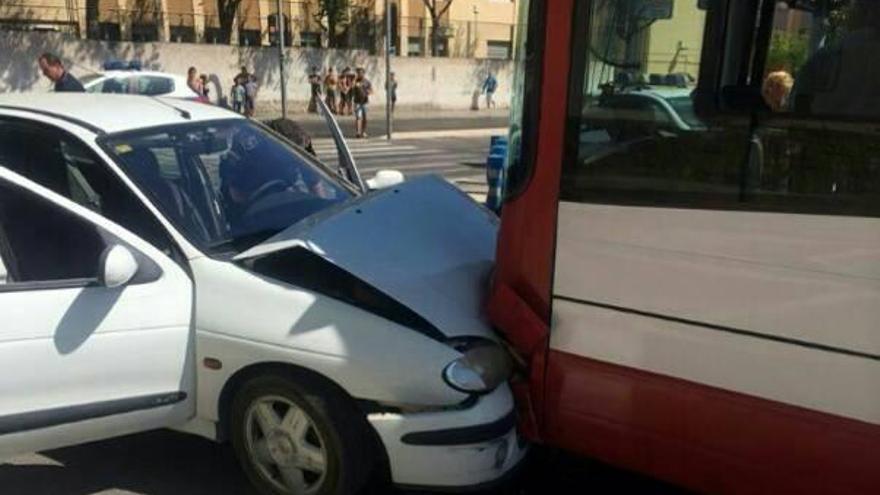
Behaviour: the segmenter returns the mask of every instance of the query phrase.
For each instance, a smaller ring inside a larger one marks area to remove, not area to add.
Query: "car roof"
[[[683,97],[689,97],[693,91],[693,88],[670,87],[654,86],[644,86],[627,90],[619,94],[640,95],[647,95],[664,99]]]
[[[75,123],[96,133],[114,133],[164,125],[224,119],[240,119],[245,118],[234,112],[209,104],[178,99],[116,94],[62,93],[11,93],[0,95],[0,113],[4,110],[13,110],[49,116]],[[182,114],[188,113],[188,118]]]
[[[107,77],[124,76],[132,76],[141,75],[163,77],[181,80],[185,80],[184,76],[177,74],[154,71],[132,70],[109,70],[96,73],[96,74]]]

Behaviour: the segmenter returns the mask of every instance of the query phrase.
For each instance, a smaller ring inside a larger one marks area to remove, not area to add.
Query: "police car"
[[[88,93],[105,93],[132,94],[148,96],[159,96],[197,101],[198,95],[188,86],[186,77],[180,75],[154,71],[142,71],[140,63],[133,61],[129,63],[115,61],[105,63],[103,72],[83,76],[79,78]]]

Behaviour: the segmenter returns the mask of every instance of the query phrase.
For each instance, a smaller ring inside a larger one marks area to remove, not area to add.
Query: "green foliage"
[[[797,71],[807,60],[809,52],[809,36],[805,33],[795,33],[782,31],[778,31],[773,34],[768,54],[767,67],[770,71],[784,70],[794,75]]]
[[[328,33],[328,46],[334,48],[340,46],[340,31],[344,31],[350,21],[350,0],[318,0],[318,8],[314,15],[315,20],[319,23],[324,31]]]

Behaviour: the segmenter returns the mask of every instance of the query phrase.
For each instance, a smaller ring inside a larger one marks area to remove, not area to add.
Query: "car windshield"
[[[79,77],[79,82],[80,80],[81,84],[86,85],[92,82],[93,81],[100,79],[104,77],[102,74],[88,74],[83,76]]]
[[[705,128],[705,124],[698,118],[695,112],[692,98],[689,96],[679,96],[675,97],[666,98],[667,101],[683,121],[691,127],[695,129]]]
[[[202,249],[214,254],[241,252],[303,219],[352,197],[354,193],[313,160],[252,122],[242,119],[167,126],[117,134],[104,139],[102,144],[132,179],[188,238]]]

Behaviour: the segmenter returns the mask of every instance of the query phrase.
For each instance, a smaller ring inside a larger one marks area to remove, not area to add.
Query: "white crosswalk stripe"
[[[485,161],[488,148],[486,140],[482,138],[456,139],[444,141],[429,139],[400,140],[389,142],[381,138],[368,140],[352,140],[347,142],[360,171],[367,177],[381,169],[397,169],[409,177],[431,174],[440,175],[470,192],[475,191],[479,195],[485,188]],[[319,158],[331,167],[335,167],[338,162],[336,146],[331,139],[319,139],[312,143]]]

